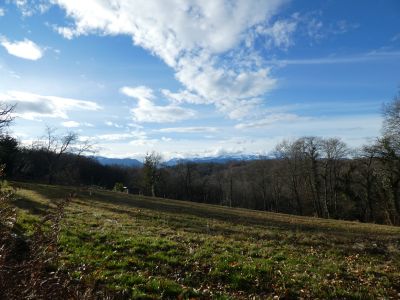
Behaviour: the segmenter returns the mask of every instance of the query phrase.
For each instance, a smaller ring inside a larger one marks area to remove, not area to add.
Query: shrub
[[[119,182],[116,182],[114,186],[113,191],[122,192],[124,192],[125,189],[123,183]]]

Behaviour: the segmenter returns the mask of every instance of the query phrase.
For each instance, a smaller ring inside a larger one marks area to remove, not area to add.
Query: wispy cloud
[[[12,42],[8,41],[5,37],[1,37],[0,40],[1,45],[5,48],[10,55],[13,55],[17,57],[29,60],[36,60],[40,59],[43,55],[43,50],[36,44],[32,41],[28,39],[24,39],[23,41],[18,41]]]
[[[202,133],[217,132],[218,129],[215,127],[174,127],[172,128],[164,128],[157,130],[158,132],[167,133]]]
[[[195,116],[195,112],[192,110],[183,108],[175,104],[171,104],[163,106],[159,106],[154,103],[155,97],[152,90],[150,88],[143,86],[136,87],[125,87],[121,88],[121,93],[122,93],[129,97],[135,98],[137,101],[137,106],[131,110],[132,115],[134,121],[139,122],[147,122],[158,123],[175,122],[191,118]]]
[[[341,20],[337,21],[334,25],[331,26],[330,31],[335,34],[344,34],[350,31],[358,29],[360,26],[360,24],[347,21],[348,20]]]
[[[266,44],[269,49],[275,47],[286,50],[294,44],[293,35],[296,30],[298,25],[298,21],[294,19],[290,19],[288,20],[280,20],[276,21],[273,25],[268,27],[260,26],[257,28],[257,32],[264,35],[268,37]]]
[[[45,0],[37,0],[33,1],[29,0],[14,0],[14,2],[20,10],[23,16],[27,17],[31,16],[36,13],[43,13],[47,11],[51,5],[51,1]]]
[[[268,63],[281,66],[290,65],[299,65],[336,64],[359,63],[374,61],[393,59],[396,58],[396,59],[400,57],[400,51],[374,51],[366,53],[361,53],[357,55],[347,56],[334,56],[315,58],[296,59],[280,60],[281,59],[267,61]]]
[[[102,109],[96,102],[69,98],[53,96],[45,96],[32,93],[17,91],[9,91],[3,94],[0,94],[0,101],[13,104],[17,104],[15,114],[22,118],[32,120],[45,117],[50,118],[57,118],[68,119],[68,112],[74,110],[81,110],[96,111]]]
[[[275,113],[277,114],[272,114],[268,116],[266,116],[261,119],[249,122],[241,123],[237,124],[234,128],[240,129],[257,128],[266,127],[279,122],[288,123],[301,120],[305,121],[311,119],[308,117],[304,117],[289,113]]]
[[[5,14],[5,9],[0,7],[0,17],[3,17]]]
[[[3,73],[3,74],[16,79],[21,79],[21,76],[17,73],[15,71],[11,70],[8,68],[2,65],[0,65],[0,74]]]
[[[391,38],[391,41],[394,42],[400,41],[400,33],[399,33],[395,35]]]
[[[113,141],[128,140],[133,138],[137,136],[136,135],[131,133],[115,133],[111,134],[105,134],[99,135],[95,138],[97,139],[107,141]]]

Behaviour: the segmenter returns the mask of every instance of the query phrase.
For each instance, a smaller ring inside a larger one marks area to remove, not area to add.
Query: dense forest
[[[174,166],[164,166],[160,154],[152,153],[147,155],[141,168],[102,165],[89,155],[91,148],[90,143],[81,143],[77,135],[72,132],[59,137],[53,129],[47,128],[46,135],[28,147],[20,144],[17,139],[8,134],[6,130],[12,121],[11,114],[14,107],[2,106],[1,113],[0,163],[5,165],[5,178],[12,180],[31,181],[44,183],[82,186],[95,186],[108,189],[122,190],[125,185],[130,192],[153,196],[261,210],[327,218],[354,220],[396,225],[400,225],[400,93],[393,100],[383,108],[382,134],[371,143],[357,149],[351,149],[340,138],[308,136],[292,140],[285,140],[278,144],[270,156],[251,161],[232,161],[224,164],[183,161]]]

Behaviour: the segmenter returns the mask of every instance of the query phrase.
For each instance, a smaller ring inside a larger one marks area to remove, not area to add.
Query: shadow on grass
[[[221,206],[174,200],[120,194],[109,192],[103,192],[93,196],[90,200],[111,204],[134,208],[148,209],[153,211],[188,215],[204,218],[213,219],[238,225],[257,226],[268,229],[301,230],[299,231],[339,234],[349,236],[354,236],[361,235],[365,237],[368,234],[375,237],[385,235],[389,237],[396,235],[400,237],[400,228],[391,227],[389,231],[387,226],[383,226],[371,224],[307,217],[300,216],[249,210],[237,208],[230,208]],[[116,209],[121,213],[127,212],[123,210]]]
[[[373,224],[368,224],[315,218],[262,212],[243,209],[231,208],[215,205],[203,204],[192,202],[147,197],[136,195],[129,195],[107,191],[95,191],[90,196],[88,190],[70,187],[65,187],[30,184],[19,184],[24,188],[31,189],[44,196],[53,200],[71,192],[76,192],[78,197],[81,201],[100,202],[106,204],[103,208],[116,213],[122,213],[134,216],[130,212],[120,208],[109,207],[108,205],[117,205],[122,207],[146,209],[158,212],[170,213],[180,215],[189,215],[202,218],[213,219],[237,225],[252,226],[258,226],[259,228],[289,230],[340,236],[344,238],[360,237],[372,240],[386,238],[392,239],[400,237],[400,229],[394,227],[389,230],[387,226],[381,226]],[[232,230],[227,229],[227,233]]]
[[[353,230],[348,227],[329,227],[329,220],[320,219],[323,224],[318,223],[319,219],[310,219],[310,224],[300,223],[296,223],[296,216],[292,219],[288,216],[282,215],[282,220],[279,220],[280,214],[274,214],[273,218],[269,215],[262,216],[263,212],[257,212],[226,208],[226,207],[203,205],[199,204],[173,200],[168,200],[136,196],[130,196],[114,194],[107,195],[102,192],[89,198],[85,195],[80,195],[80,203],[88,205],[92,205],[111,212],[119,214],[125,214],[133,218],[140,218],[140,214],[129,211],[129,209],[134,208],[145,209],[159,213],[168,213],[177,217],[167,216],[165,225],[171,228],[178,228],[194,232],[212,235],[244,235],[258,239],[283,239],[282,234],[287,234],[288,230],[301,234],[297,235],[300,240],[302,234],[314,234],[321,244],[329,244],[333,242],[336,244],[344,244],[348,249],[349,239],[352,244],[357,241],[370,241],[385,240],[389,241],[398,239],[399,235],[386,232],[376,232],[372,234],[370,229],[364,228]],[[224,222],[228,225],[207,228],[205,222],[187,218],[189,216]],[[253,227],[246,231],[236,225]],[[142,219],[148,219],[149,215],[144,215]],[[295,236],[293,242],[298,243]],[[159,218],[156,214],[153,218]],[[178,216],[188,216],[182,218]],[[314,239],[313,244],[317,243]],[[123,207],[127,207],[126,211]]]
[[[31,200],[26,198],[19,198],[12,201],[13,205],[14,205],[18,208],[29,211],[29,213],[33,214],[34,215],[39,215],[43,216],[44,215],[48,212],[49,206]]]

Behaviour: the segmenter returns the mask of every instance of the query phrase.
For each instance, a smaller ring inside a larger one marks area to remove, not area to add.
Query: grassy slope
[[[188,298],[192,297],[233,298],[271,298],[275,296],[291,298],[335,298],[368,299],[400,297],[400,228],[385,226],[284,215],[170,200],[156,199],[97,190],[92,196],[87,190],[79,190],[72,204],[68,207],[64,230],[60,242],[63,253],[63,266],[73,271],[74,276],[91,273],[92,278],[114,289],[123,290],[127,296],[134,298]],[[54,202],[73,190],[72,188],[16,183],[19,199],[14,203],[21,208],[20,224],[28,230],[36,215],[43,214]]]

